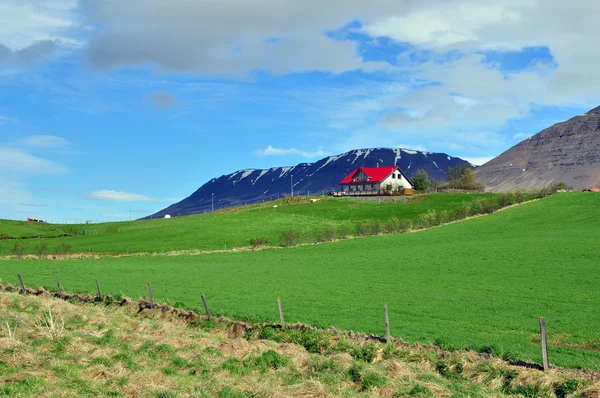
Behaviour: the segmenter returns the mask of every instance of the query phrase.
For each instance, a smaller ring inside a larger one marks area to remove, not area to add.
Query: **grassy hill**
[[[277,320],[276,296],[282,297],[286,320],[383,334],[383,303],[389,304],[392,335],[411,341],[435,343],[444,348],[467,348],[537,362],[541,361],[538,337],[538,317],[546,316],[550,341],[550,362],[560,366],[600,369],[600,317],[597,287],[600,283],[598,232],[600,217],[600,195],[568,192],[483,217],[414,233],[370,237],[326,244],[249,252],[170,257],[165,256],[64,260],[14,260],[1,262],[0,277],[16,285],[19,272],[29,285],[53,287],[55,277],[59,277],[64,289],[94,292],[97,278],[105,291],[136,297],[145,296],[145,281],[152,281],[154,298],[193,307],[201,307],[200,294],[205,293],[214,311],[232,316]]]
[[[312,203],[306,198],[298,197],[212,213],[175,218],[85,225],[80,224],[68,225],[0,220],[0,235],[4,240],[0,240],[0,253],[7,255],[17,241],[25,246],[25,253],[34,253],[37,245],[46,242],[52,252],[62,243],[69,243],[73,252],[111,253],[156,252],[178,250],[219,250],[229,248],[249,246],[252,238],[263,237],[272,244],[279,245],[282,231],[294,230],[301,232],[305,240],[312,240],[315,232],[330,225],[337,229],[344,228],[353,233],[359,223],[374,220],[387,221],[391,217],[414,220],[430,209],[451,210],[459,207],[461,203],[487,197],[494,194],[477,195],[459,194],[430,195],[423,200],[406,203],[391,201],[382,202],[321,197],[318,202]],[[35,239],[21,239],[39,237]]]
[[[210,322],[202,320],[189,324],[165,311],[142,309],[133,303],[120,307],[98,304],[73,304],[47,295],[33,296],[3,292],[0,296],[0,395],[13,397],[44,396],[221,397],[226,398],[293,396],[312,397],[357,397],[366,396],[389,397],[499,397],[513,395],[544,397],[566,397],[598,391],[597,374],[560,370],[546,372],[509,365],[497,358],[465,352],[444,352],[438,349],[407,345],[400,342],[381,344],[329,332],[291,329],[283,330],[267,325],[245,325],[243,330],[228,321]]]

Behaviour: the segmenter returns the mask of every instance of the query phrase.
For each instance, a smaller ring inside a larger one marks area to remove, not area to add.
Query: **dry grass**
[[[152,311],[131,303],[120,306],[107,306],[103,304],[74,304],[46,295],[34,296],[2,291],[0,297],[0,396],[74,396],[181,397],[330,397],[345,396],[388,397],[411,396],[462,397],[500,397],[510,393],[531,396],[555,396],[557,383],[575,378],[579,380],[576,393],[593,397],[600,387],[599,374],[555,369],[545,373],[532,369],[510,366],[500,359],[467,352],[446,352],[430,347],[410,346],[398,341],[395,346],[346,337],[343,333],[306,331],[306,333],[322,333],[327,342],[318,353],[309,353],[305,347],[287,340],[302,337],[300,330],[284,331],[276,330],[269,341],[252,332],[231,338],[231,324],[201,322],[195,326],[166,311]],[[375,347],[367,362],[358,359],[357,353]]]

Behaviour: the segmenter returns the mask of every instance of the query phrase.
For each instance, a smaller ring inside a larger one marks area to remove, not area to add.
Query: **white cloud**
[[[424,152],[428,151],[427,150],[425,146],[418,144],[401,144],[394,146],[397,148],[413,150]]]
[[[101,190],[97,191],[89,192],[88,196],[93,199],[107,201],[131,202],[142,201],[151,201],[156,200],[151,197],[145,195],[134,193],[125,192],[112,190]]]
[[[526,139],[532,136],[534,134],[529,133],[522,132],[518,133],[517,133],[512,136],[513,140],[516,140],[521,141]]]
[[[478,166],[480,166],[484,164],[490,160],[494,158],[494,156],[482,157],[458,156],[461,158],[469,162],[473,165]]]
[[[310,152],[299,150],[295,148],[284,149],[282,148],[275,148],[268,144],[267,148],[259,150],[254,151],[253,154],[257,156],[278,156],[295,155],[300,156],[305,158],[309,158],[324,157],[330,154],[319,148],[314,152]]]
[[[66,167],[59,163],[30,154],[20,149],[12,148],[0,147],[0,171],[36,174],[63,174],[68,171]]]
[[[70,42],[73,40],[63,33],[79,25],[77,16],[78,0],[5,0],[0,3],[0,14],[2,18],[0,25],[0,43],[12,51],[19,51],[29,48],[37,43],[50,41]]]
[[[22,139],[17,142],[18,144],[29,147],[44,148],[57,148],[69,146],[69,142],[65,139],[61,137],[49,135],[34,135]]]

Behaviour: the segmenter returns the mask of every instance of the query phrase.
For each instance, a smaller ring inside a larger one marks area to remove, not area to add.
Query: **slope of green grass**
[[[446,194],[428,195],[425,200],[413,203],[360,201],[344,199],[326,198],[312,204],[305,198],[299,203],[287,203],[283,200],[233,210],[177,218],[83,225],[60,225],[0,220],[0,236],[17,238],[42,236],[42,239],[18,239],[24,245],[26,253],[34,253],[36,246],[43,242],[47,243],[51,251],[65,241],[76,252],[114,253],[155,252],[190,249],[209,250],[248,246],[251,238],[264,237],[273,245],[279,245],[282,231],[293,230],[301,232],[310,240],[316,230],[331,225],[338,227],[345,226],[353,231],[358,223],[370,220],[386,221],[391,217],[414,219],[431,209],[438,211],[456,209],[461,203],[492,195]],[[17,240],[1,240],[0,253],[8,255]],[[68,233],[74,236],[55,238]]]
[[[600,385],[597,374],[580,374],[566,370],[543,373],[536,370],[509,365],[497,358],[481,358],[471,353],[436,352],[423,347],[367,342],[332,333],[307,330],[283,330],[264,325],[246,325],[250,330],[234,339],[224,338],[237,328],[229,322],[208,322],[201,320],[190,325],[159,310],[140,309],[137,304],[115,307],[98,304],[69,303],[47,295],[35,296],[3,292],[0,298],[0,395],[14,397],[62,396],[186,397],[388,397],[503,397],[518,394],[540,397],[565,397],[568,392],[588,396]]]
[[[16,285],[18,272],[22,274],[26,284],[52,287],[55,277],[59,277],[64,289],[94,292],[97,277],[105,291],[137,297],[145,295],[145,282],[151,280],[155,299],[181,303],[194,307],[201,307],[200,294],[205,293],[215,313],[277,319],[275,296],[281,296],[287,320],[383,334],[383,303],[389,304],[392,334],[413,341],[437,343],[447,348],[471,348],[503,354],[513,354],[522,359],[540,362],[539,344],[530,341],[538,336],[538,316],[546,317],[551,341],[582,346],[578,348],[550,344],[550,361],[561,366],[600,369],[600,320],[598,287],[600,283],[598,228],[600,221],[600,194],[571,193],[557,195],[490,215],[416,233],[371,237],[320,245],[252,252],[215,254],[195,256],[110,258],[57,261],[43,260],[13,260],[1,262],[0,277]]]

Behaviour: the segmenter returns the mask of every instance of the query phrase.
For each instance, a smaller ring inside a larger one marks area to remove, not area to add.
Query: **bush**
[[[335,240],[336,235],[335,225],[330,225],[327,229],[323,230],[317,230],[315,233],[315,238],[316,242],[326,242]]]
[[[292,230],[290,230],[282,232],[281,236],[281,240],[284,246],[293,246],[298,244],[300,239],[300,233],[296,231]]]
[[[500,208],[506,207],[515,203],[516,202],[515,195],[514,193],[509,192],[507,193],[501,193],[497,194],[497,198],[498,204]]]
[[[349,236],[350,232],[350,228],[348,225],[344,224],[339,226],[337,232],[337,236],[341,239],[347,238]]]
[[[15,243],[15,244],[12,248],[12,254],[18,258],[19,259],[24,255],[24,251],[25,251],[24,247],[22,243]]]
[[[462,202],[460,206],[456,209],[455,210],[454,215],[456,220],[461,220],[467,218],[470,214],[471,208],[470,204],[466,202]]]
[[[400,230],[405,233],[411,231],[413,228],[413,224],[412,220],[408,219],[403,219],[401,222],[400,226]]]
[[[360,236],[365,236],[371,234],[372,230],[371,229],[371,224],[367,222],[363,222],[363,223],[358,224],[357,229],[357,235]]]
[[[400,229],[400,222],[396,216],[392,216],[388,221],[385,226],[388,233],[395,233],[399,231]]]
[[[430,209],[426,213],[421,215],[420,218],[420,224],[422,228],[428,228],[432,226],[436,225],[437,218],[437,214],[435,210],[434,209]]]
[[[40,260],[43,256],[47,256],[49,253],[48,243],[43,242],[39,244],[38,244],[35,249],[35,253],[39,256]]]
[[[258,238],[254,238],[250,239],[250,245],[253,247],[251,248],[256,248],[260,247],[265,246],[268,244],[268,240],[264,237],[256,237]]]
[[[71,245],[65,242],[63,242],[55,249],[55,253],[60,255],[64,255],[68,254],[71,250]]]
[[[525,195],[524,191],[520,190],[518,190],[514,193],[515,197],[515,201],[518,203],[523,203],[525,200]]]
[[[383,227],[384,227],[381,221],[377,220],[371,222],[371,232],[373,235],[377,235],[383,232]]]

